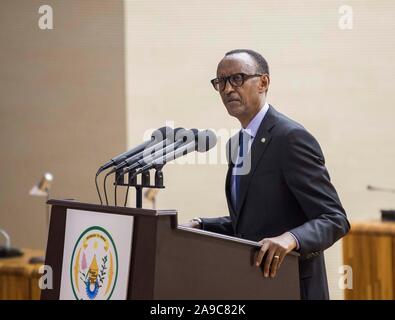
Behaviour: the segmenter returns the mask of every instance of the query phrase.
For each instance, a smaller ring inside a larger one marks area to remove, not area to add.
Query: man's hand
[[[180,225],[186,227],[190,228],[194,228],[199,229],[202,227],[200,227],[200,223],[194,220],[190,220],[192,221],[189,221],[186,223]]]
[[[268,277],[270,273],[271,278],[275,277],[278,269],[279,269],[284,258],[287,254],[297,247],[297,244],[293,236],[288,232],[287,232],[277,237],[269,238],[264,239],[259,242],[262,246],[259,252],[255,262],[257,267],[260,266],[266,253],[266,258],[264,262],[263,273],[264,277]]]

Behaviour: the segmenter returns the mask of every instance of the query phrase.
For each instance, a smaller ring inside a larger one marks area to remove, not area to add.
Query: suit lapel
[[[231,215],[235,216],[235,211],[232,204],[231,197],[231,182],[232,166],[228,166],[228,168],[226,178],[226,185],[225,189],[227,202],[228,208]]]
[[[275,112],[274,107],[270,106],[260,126],[252,144],[250,152],[251,154],[251,167],[248,174],[242,175],[240,178],[240,192],[241,192],[237,207],[236,212],[237,217],[239,217],[245,200],[249,185],[251,179],[258,164],[260,159],[269,146],[272,137],[270,131],[274,127],[275,123]]]

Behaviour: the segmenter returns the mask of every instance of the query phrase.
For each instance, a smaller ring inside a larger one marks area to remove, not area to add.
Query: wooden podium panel
[[[41,299],[59,299],[67,208],[104,213],[134,216],[133,234],[127,295],[127,299],[300,299],[298,259],[298,254],[292,253],[286,257],[275,279],[268,279],[263,277],[261,268],[255,267],[253,263],[256,252],[260,247],[259,243],[200,230],[182,227],[177,225],[177,212],[173,210],[152,210],[96,205],[72,201],[50,200],[52,207],[51,219],[46,258],[46,264],[53,268],[53,290],[42,290]]]
[[[391,222],[373,221],[352,223],[350,232],[343,240],[343,256],[344,264],[352,267],[353,275],[353,289],[345,289],[345,299],[352,300],[368,300],[395,299],[395,223]]]
[[[30,264],[29,262],[30,258],[35,257],[43,256],[44,252],[41,250],[23,249],[23,255],[19,257],[6,258],[0,259],[0,300],[36,300],[40,299],[39,279],[41,276],[39,269],[41,265],[40,263]]]
[[[210,232],[179,227],[175,229],[170,229],[166,220],[161,218],[158,224],[158,240],[156,259],[154,299],[287,299],[299,298],[299,283],[298,260],[297,256],[290,256],[282,265],[275,279],[263,278],[262,269],[254,266],[255,254],[260,247],[259,243],[230,237],[221,236]]]

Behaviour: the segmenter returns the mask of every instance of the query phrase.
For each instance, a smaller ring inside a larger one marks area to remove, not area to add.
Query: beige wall
[[[390,187],[395,185],[393,162],[395,158],[394,107],[395,46],[393,41],[395,5],[394,1],[346,1],[354,10],[354,30],[342,30],[338,29],[339,7],[345,1],[231,1],[227,0],[173,1],[125,1],[128,133],[128,144],[133,145],[139,142],[145,129],[164,125],[165,120],[173,120],[176,126],[207,128],[239,128],[239,123],[228,116],[217,95],[209,84],[209,80],[214,77],[217,63],[226,51],[236,48],[252,48],[262,53],[268,60],[271,70],[271,86],[267,100],[279,110],[305,125],[318,139],[324,151],[331,176],[351,220],[378,218],[380,208],[395,206],[395,198],[389,194],[366,192],[367,183]],[[187,166],[175,165],[165,168],[166,189],[158,195],[158,207],[179,209],[180,220],[184,221],[194,216],[214,216],[227,214],[224,193],[224,177],[226,170],[225,165]],[[341,249],[339,243],[326,251],[328,273],[332,298],[342,298],[343,294],[337,285],[339,275],[337,270],[341,263]]]
[[[52,198],[75,198],[85,201],[97,201],[93,179],[95,171],[103,161],[124,150],[126,146],[125,96],[124,91],[124,46],[123,3],[118,1],[83,0],[49,1],[1,0],[0,5],[0,137],[1,163],[0,204],[0,226],[9,232],[16,246],[36,248],[44,248],[46,240],[45,213],[44,199],[28,196],[29,190],[45,171],[51,172],[55,178],[52,191]],[[38,7],[43,4],[52,5],[54,16],[54,29],[43,31],[38,28]]]

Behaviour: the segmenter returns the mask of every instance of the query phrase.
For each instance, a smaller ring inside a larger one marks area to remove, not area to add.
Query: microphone
[[[369,185],[367,186],[367,190],[374,191],[387,192],[391,193],[395,193],[395,189],[386,188],[376,187]]]
[[[0,258],[7,258],[19,256],[23,255],[23,252],[20,250],[11,246],[11,242],[10,237],[6,231],[0,228],[0,234],[2,234],[5,239],[5,244],[4,246],[0,246]]]
[[[117,165],[108,173],[112,173],[120,170],[124,168],[125,167],[133,165],[133,164],[142,159],[147,155],[155,153],[157,153],[159,148],[159,150],[162,150],[171,143],[176,142],[179,138],[180,134],[181,134],[186,131],[188,131],[183,128],[180,127],[175,129],[172,135],[167,137],[167,139],[153,144],[146,147],[145,149],[138,153],[128,158]]]
[[[162,167],[168,162],[176,159],[189,153],[193,151],[204,152],[208,151],[215,146],[217,142],[217,138],[213,131],[209,130],[205,130],[198,133],[197,138],[192,141],[185,143],[176,149],[170,152],[163,156],[153,160],[152,162],[147,164],[135,172],[134,176],[150,169],[158,167]]]
[[[165,155],[173,151],[182,145],[187,144],[198,139],[199,130],[195,129],[188,130],[181,130],[176,133],[175,142],[158,151],[143,158],[133,163],[122,171],[121,175],[122,175],[135,170],[140,167],[144,166]]]
[[[393,209],[381,209],[381,217],[382,221],[389,221],[394,222],[395,220],[395,210]],[[395,193],[395,189],[378,187],[367,185],[367,190],[371,191],[375,191],[391,193]]]
[[[172,128],[165,126],[167,127],[162,127],[154,131],[153,132],[149,141],[144,142],[130,150],[123,153],[113,158],[103,165],[99,169],[96,175],[100,174],[103,171],[115,165],[117,165],[128,158],[142,151],[149,145],[154,142],[159,142],[164,140],[168,137],[172,137],[174,135],[174,131]]]

